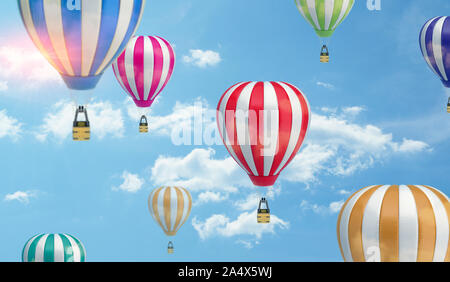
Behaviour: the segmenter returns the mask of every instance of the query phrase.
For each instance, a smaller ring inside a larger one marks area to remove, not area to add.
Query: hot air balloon
[[[103,73],[124,49],[139,25],[146,0],[18,0],[20,10],[23,22],[32,40],[41,53],[60,74],[73,95],[78,100],[88,97],[86,93],[95,88]],[[76,111],[73,127],[73,140],[80,141],[90,139],[90,126],[86,106],[79,105]],[[85,117],[80,119],[79,114]]]
[[[249,176],[254,185],[264,187],[274,185],[281,172],[292,160],[299,150],[305,138],[310,122],[310,111],[308,101],[301,91],[293,85],[282,82],[242,82],[231,87],[222,95],[217,108],[217,123],[223,142],[231,156]],[[262,198],[258,210],[258,223],[266,223],[270,222],[270,211],[268,207],[266,198]],[[266,207],[261,207],[262,203]]]
[[[450,262],[450,202],[446,195],[436,189],[429,186],[417,185],[379,185],[364,188],[353,194],[346,202],[342,208],[338,218],[337,229],[337,235],[341,253],[345,261],[352,262]]]
[[[323,63],[329,63],[329,51],[324,39],[331,37],[336,29],[344,20],[350,12],[354,4],[354,0],[295,0],[296,6],[302,15],[315,30],[317,34],[322,40],[323,45],[321,50],[320,61]]]
[[[150,107],[157,97],[165,87],[170,79],[175,65],[175,54],[173,49],[169,42],[160,37],[154,36],[139,36],[132,39],[125,50],[113,64],[114,73],[119,83],[125,91],[131,97],[138,108],[144,110]],[[141,113],[140,128],[140,133],[148,132],[148,123],[145,114]]]
[[[421,50],[424,58],[430,68],[441,80],[446,88],[450,88],[450,17],[436,17],[426,22],[421,31],[419,41]],[[450,97],[447,104],[447,112],[450,113]]]
[[[148,199],[148,204],[149,212],[167,236],[175,236],[178,231],[188,218],[192,207],[192,201],[191,196],[187,189],[179,187],[161,187],[152,191]],[[171,254],[175,251],[171,240],[168,245],[168,253]]]
[[[80,240],[73,236],[66,234],[41,234],[35,236],[28,240],[24,247],[22,254],[22,261],[25,262],[85,262],[86,256],[86,252],[84,247]]]

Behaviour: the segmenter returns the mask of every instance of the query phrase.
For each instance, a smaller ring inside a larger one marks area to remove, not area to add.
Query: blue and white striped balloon
[[[41,234],[35,236],[28,240],[24,247],[22,254],[22,261],[25,262],[84,262],[86,258],[86,252],[84,247],[80,240],[71,235],[65,234]]]
[[[450,88],[450,17],[436,17],[429,20],[423,27],[420,34],[420,46],[424,57],[427,63],[436,75],[438,75],[446,87]]]
[[[77,90],[87,90],[95,87],[104,71],[122,52],[138,27],[142,16],[146,0],[18,0],[21,16],[30,37],[39,50],[60,74],[69,88]]]

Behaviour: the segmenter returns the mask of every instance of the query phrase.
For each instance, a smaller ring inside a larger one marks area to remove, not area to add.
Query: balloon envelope
[[[52,1],[42,0],[18,0],[21,16],[30,37],[39,50],[60,74],[69,88],[77,90],[85,90],[94,88],[97,84],[104,71],[111,63],[124,49],[138,27],[146,0],[56,0]]]
[[[167,236],[175,236],[178,231],[188,218],[192,207],[192,199],[190,194],[187,189],[179,187],[161,187],[152,191],[148,199],[148,207],[150,213],[154,219],[163,230]]]
[[[450,17],[435,17],[437,18],[430,19],[423,27],[420,33],[419,42],[423,56],[428,65],[432,70],[442,81],[445,87],[450,87]]]
[[[354,0],[295,0],[295,2],[299,11],[305,19],[315,30],[319,37],[330,37],[338,26],[343,22],[350,12],[354,4]]]
[[[86,252],[84,247],[80,240],[71,235],[65,234],[41,234],[35,236],[28,240],[24,247],[22,255],[22,261],[25,262],[84,262],[86,258]]]
[[[346,262],[363,262],[367,261],[374,262],[437,262],[450,261],[450,238],[449,234],[450,226],[450,202],[446,195],[436,189],[429,186],[417,185],[379,185],[364,188],[353,194],[344,204],[338,217],[337,230],[337,236],[342,256]]]
[[[140,36],[133,38],[124,51],[113,64],[114,73],[119,83],[132,99],[138,107],[150,107],[156,98],[165,87],[170,79],[175,65],[175,54],[173,49],[169,42],[160,37],[154,36]]]
[[[257,186],[273,186],[280,173],[293,159],[304,141],[310,122],[310,111],[308,101],[301,91],[293,85],[282,82],[243,82],[235,85],[225,92],[219,102],[217,109],[217,123],[224,144],[232,157],[249,176],[252,182]]]

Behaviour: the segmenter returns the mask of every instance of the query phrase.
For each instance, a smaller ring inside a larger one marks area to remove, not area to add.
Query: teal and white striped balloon
[[[25,262],[85,262],[86,252],[84,247],[80,240],[71,235],[65,234],[41,234],[35,236],[28,240],[24,247],[22,255],[22,261]]]
[[[354,0],[295,0],[298,9],[304,18],[312,25],[319,37],[329,37],[333,34],[335,30],[349,14],[354,4]]]

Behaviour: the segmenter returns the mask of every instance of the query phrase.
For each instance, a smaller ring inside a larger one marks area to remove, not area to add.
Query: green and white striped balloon
[[[312,25],[316,32],[321,37],[329,37],[333,34],[335,30],[349,14],[354,4],[354,0],[295,0],[298,9],[305,19]]]
[[[85,262],[86,252],[84,246],[76,237],[66,234],[41,234],[35,236],[28,240],[24,247],[22,254],[22,261],[25,262]]]

